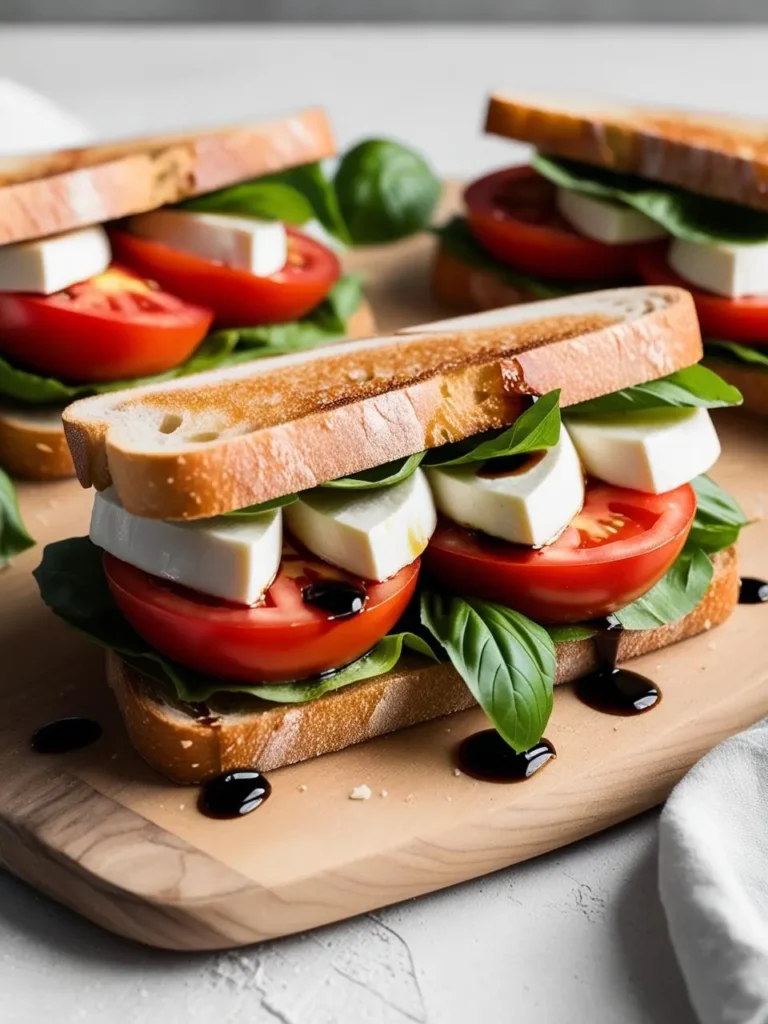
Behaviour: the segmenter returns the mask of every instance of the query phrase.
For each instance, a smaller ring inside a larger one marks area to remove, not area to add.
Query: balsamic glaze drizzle
[[[71,752],[80,749],[93,743],[101,737],[103,731],[101,726],[96,721],[83,717],[65,717],[51,722],[41,727],[34,732],[31,738],[31,746],[34,751],[41,754],[58,754]]]
[[[360,613],[363,609],[368,596],[363,588],[347,581],[341,580],[324,579],[315,583],[311,583],[302,590],[302,599],[306,604],[310,604],[328,613],[331,619],[347,618]]]
[[[525,781],[557,756],[555,749],[549,741],[543,738],[528,750],[521,753],[515,752],[494,729],[487,729],[471,735],[464,740],[459,747],[457,759],[459,768],[466,774],[481,781],[508,783]]]
[[[662,695],[657,686],[645,676],[627,669],[617,667],[619,645],[624,628],[615,616],[611,615],[594,623],[597,630],[594,640],[599,666],[592,672],[578,680],[575,687],[575,693],[580,700],[595,710],[610,714],[628,716],[649,711],[660,702]]]
[[[749,577],[741,578],[740,584],[739,603],[742,605],[768,603],[768,581]]]
[[[267,778],[256,770],[238,770],[215,777],[204,784],[201,789],[198,801],[198,809],[206,816],[218,819],[232,819],[247,815],[262,805],[271,795],[271,786]]]

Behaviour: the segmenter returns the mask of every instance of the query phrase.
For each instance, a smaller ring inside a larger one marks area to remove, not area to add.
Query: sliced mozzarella
[[[667,233],[664,228],[638,211],[622,203],[597,198],[564,188],[557,188],[557,205],[563,217],[582,234],[589,238],[608,244],[625,244],[665,237]]]
[[[128,223],[129,229],[133,234],[165,244],[172,248],[260,276],[270,276],[283,268],[287,260],[287,236],[285,227],[280,221],[268,221],[223,214],[198,213],[190,211],[163,209],[131,218]]]
[[[720,454],[720,443],[707,409],[697,408],[627,413],[615,418],[589,420],[574,418],[568,421],[568,428],[587,473],[612,484],[650,493],[663,493],[689,482],[712,466]]]
[[[6,245],[0,248],[0,292],[29,292],[47,295],[60,291],[103,272],[109,266],[111,254],[108,236],[102,227],[94,226],[45,238]]]
[[[430,490],[423,472],[418,470],[407,480],[390,487],[372,490],[352,491],[320,488],[303,494],[298,501],[284,508],[286,525],[295,537],[317,556],[330,563],[366,579],[379,580],[387,579],[412,562],[423,552],[436,526],[436,514]]]
[[[732,298],[749,295],[768,295],[768,244],[750,245],[705,244],[676,239],[671,246],[667,258],[670,266],[687,281],[713,293]]]
[[[269,586],[277,573],[281,556],[282,530],[281,510],[277,509],[245,520],[223,517],[186,523],[148,519],[130,514],[121,506],[112,489],[96,495],[90,529],[91,540],[110,554],[144,571],[209,595],[245,605],[255,604]]]
[[[500,459],[483,464],[431,469],[427,471],[438,510],[459,524],[514,543],[541,546],[554,540],[582,508],[584,497],[584,483],[582,470],[574,447],[566,430],[562,429],[558,444],[542,453],[526,456],[504,473],[504,460]]]

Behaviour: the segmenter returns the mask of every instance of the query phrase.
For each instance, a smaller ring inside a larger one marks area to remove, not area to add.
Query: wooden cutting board
[[[578,703],[568,687],[559,689],[547,735],[556,745],[559,758],[526,784],[505,786],[481,783],[454,772],[454,751],[461,739],[485,724],[479,709],[463,713],[270,774],[274,795],[259,811],[239,821],[211,821],[196,811],[196,790],[176,787],[151,771],[131,750],[102,672],[102,654],[63,626],[41,605],[30,572],[39,560],[39,548],[21,557],[0,576],[0,860],[21,878],[112,931],[155,946],[191,950],[237,946],[306,929],[463,881],[570,843],[660,803],[689,766],[716,743],[768,713],[767,607],[740,607],[724,627],[636,662],[663,688],[664,700],[652,713],[631,720],[602,715]],[[432,318],[426,278],[430,240],[420,239],[357,257],[383,330]],[[718,418],[725,451],[715,476],[741,501],[750,517],[760,518],[768,504],[768,430],[730,412]],[[86,533],[91,497],[73,482],[21,486],[21,506],[28,525],[40,542]],[[101,741],[75,754],[44,757],[29,750],[33,729],[62,715],[88,715],[105,726]],[[744,533],[741,549],[744,573],[768,576],[768,524],[758,521]],[[349,800],[350,791],[364,783],[373,791],[368,801]]]

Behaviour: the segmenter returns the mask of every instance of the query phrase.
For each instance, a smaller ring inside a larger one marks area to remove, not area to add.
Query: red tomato
[[[555,186],[528,166],[504,169],[481,178],[469,186],[464,194],[469,228],[480,244],[499,260],[525,273],[544,278],[568,282],[604,282],[629,279],[635,276],[637,255],[646,248],[647,243],[608,245],[580,235],[560,214],[555,203]]]
[[[342,272],[336,255],[318,242],[288,227],[288,262],[284,268],[270,277],[262,277],[193,255],[181,252],[159,243],[114,230],[109,234],[116,259],[175,294],[190,301],[200,301],[214,310],[217,324],[224,326],[245,326],[292,321],[301,317],[323,300]]]
[[[684,279],[666,262],[666,246],[655,246],[642,254],[638,260],[638,271],[647,284],[674,285],[689,291],[693,296],[702,332],[705,336],[768,346],[768,296],[747,296],[735,299],[716,295],[697,288]]]
[[[456,593],[504,604],[542,623],[578,622],[620,610],[649,590],[665,573],[680,553],[691,527],[696,507],[695,493],[688,484],[660,496],[589,481],[583,510],[556,542],[538,551],[477,534],[443,519],[424,554],[425,571]]]
[[[29,293],[0,293],[0,354],[41,373],[80,383],[113,381],[161,373],[178,365],[187,359],[206,335],[212,320],[212,311],[183,301],[152,286],[147,282],[117,267],[113,267],[96,277],[49,296],[40,296]]]
[[[173,660],[204,673],[243,682],[275,682],[304,679],[349,664],[370,650],[400,619],[414,591],[419,571],[419,559],[382,583],[361,580],[310,556],[285,548],[279,573],[260,605],[253,607],[238,606],[192,591],[146,573],[106,554],[104,565],[110,589],[120,609],[134,628],[150,645]],[[309,584],[324,580],[341,580],[353,583],[365,590],[366,600],[362,612],[343,618],[332,618],[329,613],[303,601],[302,592]]]

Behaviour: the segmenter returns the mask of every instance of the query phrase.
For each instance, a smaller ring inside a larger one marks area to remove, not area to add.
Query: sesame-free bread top
[[[122,505],[134,514],[163,519],[191,519],[212,516],[263,502],[515,421],[528,397],[560,388],[564,406],[660,377],[697,362],[703,352],[692,296],[678,288],[637,287],[570,296],[409,329],[391,336],[348,342],[76,402],[63,412],[65,431],[81,484],[103,489],[113,483]]]
[[[297,114],[251,124],[207,129],[180,134],[156,136],[31,156],[0,158],[0,245],[45,236],[146,211],[262,175],[325,158],[335,153],[334,137],[323,110],[309,109]]]
[[[486,117],[487,132],[532,144],[546,154],[569,158],[685,188],[690,191],[763,210],[768,210],[768,121],[695,111],[582,102],[573,99],[492,94]]]

